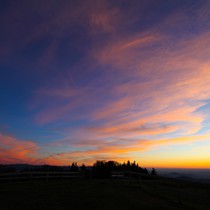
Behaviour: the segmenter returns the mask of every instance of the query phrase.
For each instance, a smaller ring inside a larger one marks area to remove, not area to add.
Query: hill
[[[189,209],[195,210],[200,209],[206,210],[210,208],[210,204],[209,200],[210,194],[210,185],[198,183],[194,183],[169,179],[147,180],[134,180],[130,179],[123,180],[115,179],[89,180],[86,179],[82,180],[77,180],[55,181],[46,182],[42,181],[24,182],[14,182],[10,184],[6,183],[1,183],[0,186],[0,209],[5,210],[21,210],[25,209],[36,210],[65,210],[69,209],[80,210],[90,209],[111,210],[126,210],[145,209],[149,210],[156,209],[168,210]]]

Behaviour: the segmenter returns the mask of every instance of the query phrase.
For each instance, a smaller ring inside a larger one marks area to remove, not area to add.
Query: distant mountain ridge
[[[210,169],[157,169],[160,175],[164,177],[172,178],[177,179],[189,181],[210,182]]]

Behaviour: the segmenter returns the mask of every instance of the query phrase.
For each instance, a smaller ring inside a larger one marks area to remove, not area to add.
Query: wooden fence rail
[[[79,172],[20,172],[16,173],[0,173],[0,182],[11,182],[20,180],[22,181],[41,180],[45,180],[47,181],[51,179],[76,179],[85,178],[85,173]],[[150,178],[150,176],[136,172],[128,171],[112,171],[111,176],[111,178],[118,179],[145,179]],[[90,174],[89,178],[93,177]]]
[[[47,181],[50,179],[76,179],[80,178],[80,173],[78,172],[20,172],[18,173],[6,173],[0,174],[0,182],[6,182],[22,180],[23,181],[38,180],[38,179],[42,180],[46,180]]]

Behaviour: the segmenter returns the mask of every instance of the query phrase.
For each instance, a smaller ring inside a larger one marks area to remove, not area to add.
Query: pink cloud
[[[89,14],[88,14],[90,22],[90,24],[93,28],[93,32],[96,32],[97,30],[101,30],[105,32],[114,33],[118,27],[120,19],[121,19],[121,12],[119,9],[119,8],[110,7],[109,3],[106,1],[103,0],[99,2],[95,1],[89,4],[90,10]]]
[[[205,105],[205,101],[210,97],[209,88],[210,90],[210,79],[209,72],[210,64],[206,60],[205,64],[202,59],[205,53],[210,54],[208,46],[209,40],[208,35],[203,35],[180,44],[180,48],[170,52],[169,48],[153,52],[153,56],[148,56],[151,54],[146,51],[143,59],[141,59],[141,47],[137,46],[143,44],[137,39],[121,42],[123,49],[123,54],[127,55],[127,59],[122,59],[119,51],[113,61],[114,54],[104,60],[100,58],[101,53],[98,53],[100,62],[110,63],[116,66],[116,71],[122,71],[131,77],[135,77],[134,81],[129,81],[122,84],[116,82],[111,89],[101,88],[93,88],[89,86],[82,88],[65,87],[44,89],[39,92],[45,99],[49,97],[52,102],[46,103],[46,107],[38,114],[37,119],[39,123],[49,123],[67,117],[66,120],[70,119],[75,109],[79,108],[82,110],[86,107],[92,104],[96,104],[96,108],[81,112],[80,118],[88,118],[95,121],[100,120],[105,120],[102,130],[109,132],[110,129],[130,127],[128,130],[134,130],[143,124],[148,123],[158,123],[167,125],[169,133],[171,131],[179,130],[185,133],[195,133],[201,129],[204,118],[203,113],[196,111],[201,107]],[[116,44],[117,47],[111,45],[102,50],[102,54],[116,48],[121,48]],[[146,41],[145,45],[155,42],[163,42],[160,38],[154,40],[149,37]],[[135,61],[129,66],[130,61]],[[176,124],[172,129],[171,124]],[[183,130],[183,123],[185,126]]]
[[[97,160],[101,159],[108,160],[112,159],[120,161],[125,161],[132,158],[136,160],[139,160],[137,153],[143,152],[157,148],[163,148],[164,146],[181,145],[188,145],[195,142],[201,142],[208,141],[210,134],[203,135],[198,135],[181,137],[173,138],[168,138],[156,140],[142,139],[138,140],[120,139],[116,139],[115,142],[105,143],[98,141],[88,142],[88,145],[93,145],[96,147],[91,149],[86,148],[85,150],[76,150],[68,152],[57,153],[41,159],[45,163],[56,164],[60,165],[76,161],[80,164],[84,163],[91,164]],[[59,143],[64,146],[73,145],[70,141],[64,141]],[[80,141],[82,142],[78,142],[78,148],[83,146],[87,146],[86,142]],[[174,163],[170,166],[172,167]],[[164,162],[161,164],[164,165]],[[136,153],[135,155],[132,153]]]
[[[15,163],[24,163],[35,164],[39,162],[38,158],[35,157],[36,153],[39,148],[34,142],[30,141],[22,140],[18,140],[12,136],[0,134],[0,162],[4,164]]]
[[[116,71],[124,72],[125,74],[136,78],[136,82],[131,82],[118,86],[113,91],[118,99],[123,94],[125,95],[125,99],[121,98],[118,102],[112,101],[108,102],[107,105],[95,113],[96,120],[99,116],[103,116],[108,119],[121,119],[122,115],[126,115],[130,116],[131,121],[135,115],[144,121],[149,122],[181,122],[189,124],[193,127],[192,132],[196,132],[201,128],[201,124],[204,119],[204,115],[196,111],[205,104],[204,100],[207,100],[210,96],[209,92],[210,86],[210,78],[209,73],[210,63],[206,60],[202,60],[210,53],[209,38],[209,34],[206,34],[191,40],[179,43],[180,49],[173,50],[168,48],[162,50],[154,51],[151,56],[150,52],[144,51],[145,56],[141,60],[141,48],[134,48],[132,45],[133,50],[126,50],[112,55],[113,49],[118,48],[117,44],[113,43],[104,50],[102,50],[102,55],[111,52],[105,60],[99,52],[98,54],[100,62],[110,63],[110,64],[115,66]],[[124,106],[122,111],[120,106],[117,114],[109,117],[116,108],[117,111],[117,105],[120,101],[126,100],[126,103],[122,104]],[[145,78],[144,82],[140,78]],[[139,83],[137,80],[139,77]]]
[[[83,156],[88,156],[88,158],[96,157],[101,154],[110,156],[116,154],[123,154],[129,152],[140,151],[155,145],[167,144],[167,142],[175,142],[179,144],[190,141],[189,139],[169,139],[161,140],[158,134],[166,135],[174,131],[178,136],[195,134],[201,130],[205,119],[205,114],[199,110],[210,97],[210,64],[209,60],[210,50],[210,36],[209,32],[204,33],[188,39],[179,39],[161,29],[165,27],[178,27],[180,21],[187,19],[181,10],[179,18],[173,14],[159,23],[158,27],[153,27],[143,32],[137,31],[135,35],[116,33],[120,27],[119,19],[122,18],[119,10],[113,10],[109,11],[105,8],[97,4],[95,7],[91,8],[90,13],[86,14],[90,23],[94,37],[94,30],[99,28],[103,31],[112,35],[104,42],[94,44],[86,58],[90,60],[86,68],[97,69],[96,74],[102,67],[104,71],[103,75],[94,80],[89,81],[82,87],[74,85],[68,79],[69,84],[64,88],[62,79],[58,80],[58,84],[63,84],[59,87],[50,87],[39,89],[38,93],[42,110],[36,115],[36,121],[41,124],[47,124],[54,123],[58,121],[72,122],[75,118],[74,114],[77,109],[79,110],[78,114],[81,119],[89,121],[94,125],[91,126],[81,125],[76,128],[74,132],[69,128],[70,132],[66,131],[66,140],[57,142],[61,146],[69,141],[69,145],[78,146],[73,139],[87,138],[91,140],[79,146],[83,146],[97,147],[97,149],[82,151],[78,151],[56,156],[60,160],[65,156],[66,160],[70,157],[75,158]],[[102,147],[101,143],[108,144],[110,142],[103,139],[113,138],[120,139],[123,137],[136,139],[146,135],[150,139],[155,136],[158,140],[154,142],[150,140],[145,141],[141,146],[132,141],[126,142],[126,146],[120,150],[114,147],[113,141],[110,147]],[[117,15],[116,21],[110,21]],[[68,134],[73,136],[68,141]],[[99,7],[99,10],[95,10],[95,8]],[[81,132],[81,136],[76,136]],[[100,87],[106,84],[106,87]]]

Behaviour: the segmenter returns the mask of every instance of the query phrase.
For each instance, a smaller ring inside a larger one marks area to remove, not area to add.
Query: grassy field
[[[82,210],[90,209],[97,210],[122,210],[126,209],[128,210],[143,209],[147,210],[152,209],[166,209],[170,210],[183,209],[189,209],[210,210],[210,186],[206,185],[168,180],[150,180],[146,181],[124,180],[67,180],[65,181],[50,181],[48,182],[40,181],[17,183],[0,183],[0,210],[14,210],[18,209],[23,210],[49,210],[59,210],[63,209]]]

